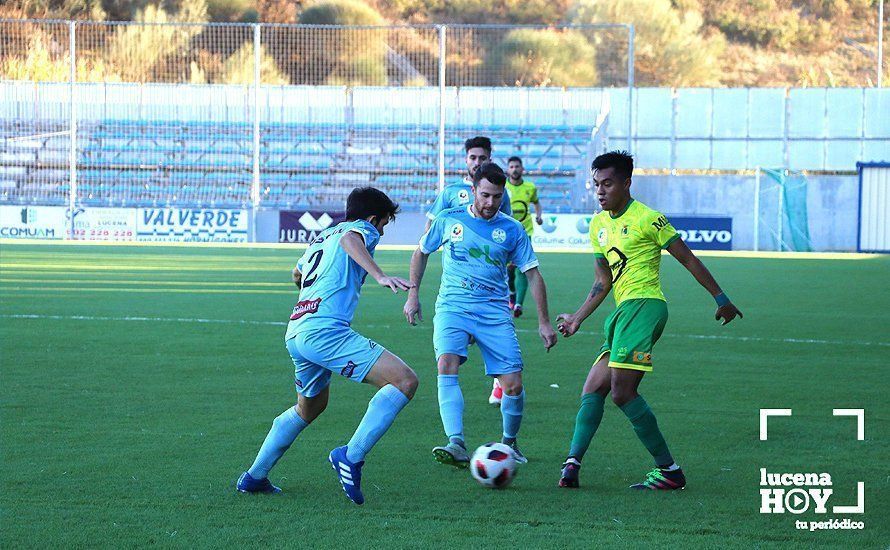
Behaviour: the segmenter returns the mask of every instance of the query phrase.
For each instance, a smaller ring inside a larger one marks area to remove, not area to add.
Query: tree
[[[57,41],[47,33],[36,29],[31,35],[26,53],[21,56],[11,56],[0,62],[0,78],[11,80],[22,80],[40,82],[66,82],[70,80],[70,57],[65,43],[64,55],[55,55],[51,53],[48,44],[58,45]],[[121,81],[120,76],[116,73],[101,60],[95,60],[87,58],[77,58],[76,76],[77,82],[93,82],[97,81],[116,82]]]
[[[499,85],[518,86],[594,86],[597,82],[594,47],[580,34],[573,31],[560,31],[553,29],[516,29],[508,32],[501,43],[492,49],[488,57],[487,65],[496,69]]]
[[[571,1],[567,0],[394,0],[382,3],[394,17],[404,20],[423,22],[432,21],[442,23],[467,23],[550,24],[555,24],[563,21]]]
[[[295,32],[305,33],[303,43],[308,45],[298,62],[300,68],[298,82],[310,84],[365,85],[382,85],[387,83],[386,62],[386,30],[371,28],[323,28],[299,29]],[[366,4],[353,0],[322,0],[307,7],[300,16],[300,23],[310,25],[333,26],[333,25],[371,27],[380,26],[385,23],[383,17]]]
[[[236,84],[253,85],[255,81],[255,56],[252,42],[246,42],[224,62],[220,82],[227,84]],[[266,53],[265,48],[260,46],[260,83],[270,85],[285,85],[289,83],[288,78],[280,71],[273,58]]]
[[[297,14],[303,4],[302,0],[257,0],[256,7],[259,21],[266,23],[295,23],[297,20]]]
[[[207,20],[207,10],[205,0],[183,0],[180,10],[174,17],[159,7],[152,5],[137,13],[136,22],[151,24],[145,25],[127,25],[116,28],[108,46],[107,61],[121,76],[126,82],[169,81],[186,81],[193,80],[186,69],[188,61],[188,50],[191,40],[203,31],[203,25],[162,25],[158,23],[179,22],[202,22]]]
[[[719,58],[725,46],[723,35],[706,36],[702,34],[703,19],[699,12],[689,8],[683,13],[673,7],[670,0],[579,0],[572,11],[572,20],[579,24],[602,23],[633,23],[635,28],[635,65],[638,85],[696,86],[719,85],[720,79]]]

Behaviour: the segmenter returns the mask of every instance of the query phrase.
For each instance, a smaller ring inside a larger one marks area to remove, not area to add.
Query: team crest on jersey
[[[625,237],[628,235],[629,230],[628,225],[624,225],[621,230],[621,234],[624,238]]]
[[[462,224],[458,224],[452,225],[450,235],[450,240],[452,243],[459,242],[463,242],[464,233],[464,229]]]
[[[353,361],[348,361],[347,365],[341,369],[340,374],[345,377],[352,377],[357,366]]]
[[[608,241],[608,233],[606,228],[601,228],[597,234],[597,239],[600,245],[601,246],[605,246]]]
[[[506,233],[503,229],[497,228],[492,231],[492,239],[497,243],[504,243],[506,239]]]
[[[458,200],[461,205],[467,204],[469,201],[469,194],[468,190],[464,189],[462,189],[458,191],[457,196]]]

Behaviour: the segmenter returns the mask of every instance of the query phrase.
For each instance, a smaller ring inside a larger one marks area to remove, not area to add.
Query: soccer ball
[[[511,483],[516,474],[516,463],[512,449],[505,444],[493,442],[480,446],[474,453],[470,462],[470,470],[473,477],[482,485],[489,488],[504,488]]]

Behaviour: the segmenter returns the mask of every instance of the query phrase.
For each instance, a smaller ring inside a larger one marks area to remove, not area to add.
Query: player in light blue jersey
[[[469,463],[462,423],[464,402],[458,381],[459,366],[466,361],[470,338],[474,338],[482,353],[486,374],[499,380],[504,392],[501,408],[504,443],[512,447],[518,461],[527,462],[516,443],[524,406],[522,378],[523,363],[510,309],[506,267],[511,261],[527,276],[538,308],[539,333],[547,350],[556,344],[556,334],[550,323],[545,287],[529,237],[519,222],[498,210],[505,194],[506,175],[499,166],[489,163],[474,171],[472,204],[445,210],[435,218],[412,257],[410,276],[413,287],[409,290],[404,312],[411,325],[422,319],[418,292],[430,253],[443,247],[443,271],[434,320],[434,345],[438,366],[438,395],[440,414],[449,443],[433,449],[434,458],[442,463],[466,468]]]
[[[492,148],[491,140],[483,136],[477,136],[466,140],[464,145],[467,174],[460,182],[446,185],[439,193],[427,212],[428,219],[426,229],[429,229],[430,225],[437,215],[450,208],[461,206],[468,206],[473,200],[473,173],[483,164],[490,161]],[[501,202],[500,210],[509,216],[512,212],[509,199]]]
[[[396,416],[414,395],[418,384],[416,374],[402,360],[375,342],[358,334],[350,327],[365,277],[369,274],[381,285],[397,292],[414,286],[404,279],[387,276],[373,259],[374,250],[386,225],[394,218],[399,208],[382,191],[369,187],[354,189],[347,199],[346,221],[324,231],[311,243],[293,270],[293,280],[300,288],[299,299],[291,315],[284,340],[295,367],[295,382],[298,395],[296,406],[289,408],[275,419],[254,463],[238,480],[237,487],[240,492],[276,493],[281,491],[268,480],[268,473],[304,428],[322,413],[327,407],[331,374],[336,373],[355,382],[364,382],[380,388],[370,402],[366,413],[348,444],[331,450],[329,459],[348,498],[357,504],[364,502],[361,486],[361,472],[365,456],[392,424]]]

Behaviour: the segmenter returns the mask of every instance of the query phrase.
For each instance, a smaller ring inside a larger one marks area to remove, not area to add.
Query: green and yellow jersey
[[[623,210],[614,217],[606,210],[593,217],[590,224],[590,240],[596,256],[607,258],[612,273],[614,297],[617,305],[628,299],[649,298],[665,300],[660,284],[659,273],[662,249],[666,249],[670,244],[680,237],[663,214],[632,199]]]
[[[527,234],[531,237],[534,232],[534,217],[532,214],[532,204],[538,202],[537,188],[533,182],[529,180],[523,179],[519,185],[515,185],[508,179],[506,189],[509,196],[513,217],[522,224]]]

